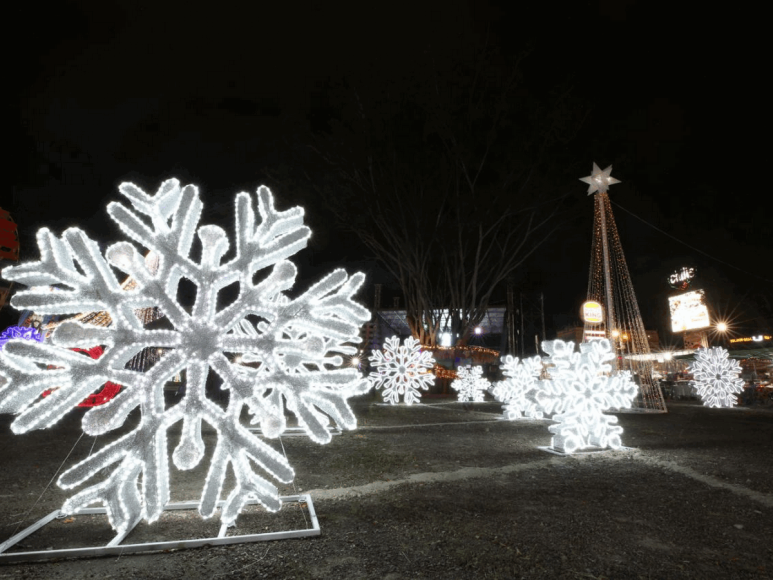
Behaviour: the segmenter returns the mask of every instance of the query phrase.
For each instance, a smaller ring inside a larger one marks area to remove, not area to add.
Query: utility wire
[[[667,236],[689,248],[713,260],[757,278],[769,283],[773,284],[773,280],[768,279],[738,267],[725,261],[710,255],[703,251],[690,245],[650,223],[610,199],[610,202],[627,213],[659,232]]]

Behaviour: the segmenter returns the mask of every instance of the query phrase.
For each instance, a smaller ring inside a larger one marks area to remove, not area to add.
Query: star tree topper
[[[608,191],[610,185],[620,183],[618,179],[611,177],[612,164],[602,171],[594,161],[593,166],[592,175],[585,177],[579,179],[588,184],[589,184],[588,195],[591,195],[596,192],[605,193]]]

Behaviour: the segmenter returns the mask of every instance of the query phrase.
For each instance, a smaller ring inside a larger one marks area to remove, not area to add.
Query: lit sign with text
[[[695,268],[687,267],[682,267],[681,269],[674,272],[668,277],[668,281],[671,287],[680,290],[686,290],[695,276],[696,272]]]
[[[760,334],[762,335],[757,335],[749,337],[745,337],[730,339],[730,343],[736,343],[759,342],[773,340],[773,336],[765,334]]]
[[[595,325],[603,322],[603,307],[598,301],[587,301],[582,304],[581,311],[581,317],[584,322]]]

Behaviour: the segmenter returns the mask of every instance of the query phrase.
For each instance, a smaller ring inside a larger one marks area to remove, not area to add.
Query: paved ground
[[[711,410],[692,402],[671,404],[668,415],[619,414],[628,450],[559,458],[537,448],[549,443],[548,421],[507,422],[498,420],[498,404],[479,404],[466,410],[438,399],[417,407],[384,407],[367,398],[354,402],[361,428],[336,437],[325,447],[303,438],[283,438],[282,445],[297,474],[293,484],[282,488],[282,494],[310,493],[322,528],[320,537],[159,553],[37,563],[0,564],[0,578],[390,578],[773,578],[773,411],[760,409]],[[80,436],[79,421],[82,411],[75,411],[53,429],[15,437],[9,430],[10,417],[0,417],[0,541],[61,505],[67,495],[51,483],[58,469],[89,453],[95,440]],[[58,519],[22,542],[21,550],[70,547],[108,541],[112,533],[100,516],[78,516],[71,521]],[[138,526],[125,543],[207,536],[217,532],[216,521],[201,522],[195,511],[166,514],[158,524]],[[274,516],[253,512],[240,517],[238,534],[307,527],[309,514],[293,503]],[[173,500],[197,499],[206,470],[205,464],[198,470],[172,474]],[[214,430],[204,437],[210,449],[215,440]]]

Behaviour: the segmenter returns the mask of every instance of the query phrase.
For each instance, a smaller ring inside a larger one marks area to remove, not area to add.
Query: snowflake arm
[[[15,340],[9,342],[0,354],[3,369],[2,373],[9,379],[8,384],[0,390],[0,412],[10,412],[20,414],[10,427],[16,433],[23,433],[35,429],[48,427],[61,417],[56,411],[62,406],[71,407],[76,405],[106,381],[105,376],[99,372],[98,360],[68,350],[64,351],[47,344],[34,343],[27,341]],[[35,402],[43,391],[57,386],[62,387],[54,391],[48,396]],[[62,367],[54,370],[42,370],[36,363]]]
[[[41,314],[69,314],[77,307],[84,311],[99,310],[112,295],[123,293],[114,275],[100,255],[97,244],[78,228],[69,228],[59,240],[47,229],[40,230],[37,237],[41,252],[41,260],[4,269],[3,277],[23,284],[39,286],[41,281],[47,284],[59,284],[70,288],[59,292],[51,292],[34,288],[17,292],[11,301],[12,306],[20,310],[29,309]],[[81,274],[75,267],[75,260],[85,273]]]

